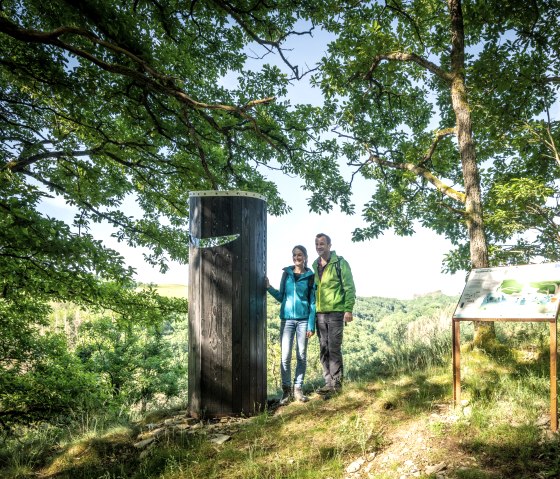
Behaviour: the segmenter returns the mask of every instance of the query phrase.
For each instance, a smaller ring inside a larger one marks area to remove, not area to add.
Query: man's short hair
[[[331,243],[331,239],[328,235],[323,233],[320,233],[316,235],[316,239],[323,237],[327,240],[327,244],[330,245]]]

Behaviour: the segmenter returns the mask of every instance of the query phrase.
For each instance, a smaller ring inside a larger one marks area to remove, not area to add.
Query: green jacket
[[[323,272],[322,279],[319,279],[318,270],[318,262],[319,258],[315,260],[312,266],[315,273],[316,295],[316,312],[320,313],[333,312],[352,312],[356,298],[355,287],[350,267],[347,261],[343,257],[338,257],[335,251],[331,251],[331,257]],[[337,271],[336,263],[340,265],[340,281]]]

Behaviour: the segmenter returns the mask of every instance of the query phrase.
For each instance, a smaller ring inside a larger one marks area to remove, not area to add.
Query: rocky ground
[[[448,479],[460,476],[461,470],[481,470],[491,476],[495,473],[496,477],[501,477],[500,473],[488,465],[492,461],[485,461],[484,465],[479,464],[479,460],[467,454],[459,439],[448,433],[456,422],[469,417],[473,411],[466,400],[461,407],[455,408],[448,404],[435,405],[434,412],[427,416],[399,423],[393,430],[387,432],[385,436],[385,447],[378,451],[356,458],[346,467],[344,479],[370,479],[374,478],[407,479],[430,476],[439,479]],[[554,434],[550,431],[550,416],[542,416],[537,423],[542,432],[542,439],[549,438]]]
[[[459,418],[454,410],[447,405],[436,405],[436,410],[427,418],[420,418],[401,423],[394,429],[385,434],[385,447],[365,457],[358,457],[347,466],[345,479],[357,479],[379,477],[405,479],[430,475],[434,475],[438,479],[448,478],[448,472],[463,467],[471,467],[477,463],[475,458],[467,456],[457,444],[445,434],[445,429],[449,427]]]

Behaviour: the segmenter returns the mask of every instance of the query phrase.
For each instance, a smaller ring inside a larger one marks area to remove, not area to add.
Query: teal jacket
[[[285,267],[283,269],[285,276],[285,281],[281,280],[280,291],[270,286],[267,291],[278,301],[281,303],[280,316],[281,320],[292,319],[307,319],[308,323],[307,330],[315,333],[315,289],[313,280],[310,287],[310,278],[314,277],[313,271],[309,268],[295,280],[293,267]]]
[[[352,273],[348,263],[343,257],[338,257],[335,251],[331,251],[331,257],[323,272],[321,280],[319,279],[318,270],[318,259],[314,261],[313,266],[315,273],[316,295],[316,311],[319,313],[336,312],[352,312],[355,303],[356,293]],[[338,263],[340,274],[340,279],[337,270]]]

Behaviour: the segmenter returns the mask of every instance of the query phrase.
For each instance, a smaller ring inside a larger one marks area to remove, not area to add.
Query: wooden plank
[[[252,405],[253,389],[252,381],[253,377],[252,370],[252,365],[253,345],[251,339],[251,315],[250,292],[251,260],[250,254],[251,248],[251,232],[248,226],[250,223],[250,216],[249,212],[245,206],[243,199],[240,199],[241,218],[241,238],[242,242],[241,273],[240,281],[241,287],[241,310],[242,344],[242,355],[241,362],[242,366],[241,395],[241,404],[242,412],[248,414],[252,414]]]
[[[258,396],[258,346],[257,323],[257,300],[255,292],[256,287],[257,267],[257,258],[253,257],[250,263],[250,269],[247,296],[248,294],[249,310],[250,334],[251,347],[250,350],[250,369],[251,373],[250,382],[250,413],[253,414],[255,410],[255,403]],[[252,213],[248,215],[247,224],[250,232],[249,237],[249,243],[251,251],[256,252],[256,223],[255,212],[250,208],[251,202],[245,199],[246,209]]]
[[[453,319],[452,326],[452,340],[453,372],[453,399],[455,407],[460,404],[461,398],[461,387],[460,380],[461,382],[460,369],[460,322]]]
[[[244,412],[250,414],[254,412],[256,403],[260,409],[266,404],[266,296],[264,288],[264,281],[266,266],[266,204],[262,199],[241,196],[234,197],[210,196],[191,198],[191,206],[200,201],[200,214],[193,210],[192,217],[199,219],[200,225],[192,229],[199,231],[201,238],[240,234],[238,239],[224,245],[201,248],[198,253],[199,261],[192,264],[193,274],[189,288],[193,304],[189,327],[194,339],[191,344],[193,357],[198,353],[201,358],[197,361],[189,362],[189,376],[198,374],[198,378],[189,378],[189,386],[193,383],[193,398],[191,412],[215,416]]]
[[[219,247],[219,264],[217,265],[220,271],[219,281],[217,286],[220,293],[220,307],[221,329],[220,333],[221,341],[221,366],[222,370],[220,386],[221,386],[221,410],[222,414],[229,415],[234,413],[232,402],[232,367],[233,363],[232,350],[232,265],[231,245],[228,243]],[[227,226],[227,231],[232,232],[232,202],[222,198],[220,206],[221,220],[222,224]]]
[[[207,253],[206,274],[209,279],[209,286],[202,291],[206,304],[206,313],[205,317],[208,321],[206,333],[204,336],[207,358],[204,365],[207,369],[207,394],[205,404],[208,415],[213,416],[222,414],[222,382],[223,378],[222,331],[222,307],[224,296],[228,293],[220,287],[222,274],[219,247],[204,248]],[[223,198],[217,197],[211,197],[206,199],[210,207],[211,217],[209,237],[217,237],[222,231]]]
[[[557,325],[556,321],[551,321],[550,324],[550,405],[551,429],[554,433],[558,428],[557,401]]]
[[[232,308],[231,317],[232,339],[232,411],[235,413],[241,413],[243,406],[242,402],[243,392],[243,369],[244,365],[242,360],[244,352],[243,347],[243,317],[242,294],[242,281],[241,283],[242,272],[243,238],[241,234],[231,245],[231,253],[232,259],[231,272],[231,294]],[[242,218],[243,214],[240,202],[237,200],[232,203],[231,219],[232,231],[238,233],[242,233]]]
[[[202,248],[201,275],[199,298],[201,305],[201,316],[200,320],[201,336],[200,346],[201,350],[201,370],[200,374],[201,390],[201,408],[205,414],[211,416],[219,411],[215,395],[215,384],[216,380],[215,373],[216,360],[215,355],[215,325],[213,307],[215,299],[214,292],[215,288],[214,267],[214,252],[212,248]],[[214,198],[202,198],[203,211],[202,222],[202,230],[203,238],[211,237],[213,233],[214,211]]]
[[[256,220],[255,229],[256,242],[255,247],[256,268],[255,275],[255,288],[254,293],[256,300],[256,315],[255,319],[257,328],[257,392],[256,401],[258,410],[263,410],[266,405],[267,391],[267,370],[266,365],[267,361],[266,332],[267,323],[266,308],[266,291],[265,287],[266,267],[266,206],[264,202],[260,201],[254,201],[256,211],[255,216]]]
[[[189,305],[189,332],[188,343],[189,347],[188,368],[188,388],[189,408],[191,414],[198,415],[201,409],[200,398],[200,369],[201,359],[200,355],[201,351],[200,346],[200,321],[201,313],[200,309],[201,305],[197,295],[200,290],[200,277],[201,253],[199,249],[194,247],[191,242],[189,257],[189,291],[188,295]],[[190,232],[200,230],[200,223],[202,214],[200,200],[191,198],[190,205]]]
[[[198,300],[194,299],[193,292],[199,291],[199,280],[200,276],[199,271],[200,257],[198,252],[195,252],[191,247],[190,259],[189,282],[189,325],[188,348],[189,353],[188,360],[188,383],[189,409],[197,412],[200,408],[200,343],[200,336],[199,319],[200,313]]]

